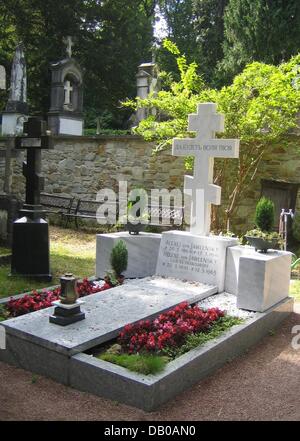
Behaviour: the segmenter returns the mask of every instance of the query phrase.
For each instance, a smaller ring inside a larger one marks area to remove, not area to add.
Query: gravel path
[[[121,420],[127,421],[216,420],[300,420],[300,350],[294,350],[291,345],[291,330],[293,326],[300,325],[300,304],[296,305],[295,311],[274,334],[268,336],[246,354],[225,365],[210,377],[200,382],[155,412],[149,413],[66,387],[40,376],[35,377],[29,372],[0,363],[0,420],[102,420],[106,421]]]

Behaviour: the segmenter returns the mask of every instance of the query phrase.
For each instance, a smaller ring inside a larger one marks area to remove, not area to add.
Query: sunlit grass
[[[294,297],[295,299],[295,301],[300,302],[300,280],[293,280],[290,286],[290,295]]]
[[[106,353],[98,356],[98,358],[126,368],[131,371],[136,372],[147,375],[153,375],[158,373],[162,371],[166,365],[168,361],[167,357],[160,356],[156,355],[146,354],[135,354],[131,355],[127,354],[110,354]]]
[[[0,266],[0,297],[6,297],[33,290],[59,284],[59,280],[62,275],[67,272],[72,272],[77,278],[89,277],[93,276],[95,272],[95,259],[96,239],[94,234],[83,233],[79,231],[62,229],[57,227],[50,227],[50,255],[51,273],[53,277],[52,282],[38,281],[33,279],[29,279],[16,276],[10,277],[10,265]]]

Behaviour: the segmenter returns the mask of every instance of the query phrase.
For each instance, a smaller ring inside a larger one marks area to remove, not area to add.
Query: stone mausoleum
[[[62,60],[51,65],[51,71],[52,75],[51,84],[51,106],[48,115],[48,127],[53,135],[72,135],[81,136],[83,133],[83,83],[82,72],[79,65],[72,57],[72,40],[69,36],[66,40],[67,46],[67,57]]]

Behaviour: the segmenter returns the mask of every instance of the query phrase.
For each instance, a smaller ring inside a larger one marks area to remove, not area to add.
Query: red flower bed
[[[215,307],[204,311],[197,306],[191,307],[186,301],[173,309],[153,320],[140,321],[136,324],[130,324],[125,326],[119,337],[119,342],[124,350],[129,353],[137,353],[143,350],[155,352],[159,351],[168,346],[177,347],[183,343],[187,335],[207,330],[209,329],[213,322],[224,316],[224,312]]]
[[[16,317],[22,315],[52,306],[52,302],[58,300],[61,291],[60,287],[56,288],[57,289],[47,291],[45,290],[39,293],[35,291],[19,299],[12,299],[7,303],[6,307],[9,312],[11,317]],[[85,278],[83,281],[77,284],[77,290],[79,297],[83,297],[92,294],[111,288],[109,284],[105,283],[102,287],[98,287],[94,286],[92,282]]]

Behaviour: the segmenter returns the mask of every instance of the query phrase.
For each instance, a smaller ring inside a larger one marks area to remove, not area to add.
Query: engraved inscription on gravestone
[[[209,244],[205,245],[190,243],[186,243],[186,241],[174,240],[166,240],[164,245],[162,248],[162,253],[164,260],[161,265],[169,270],[180,271],[187,271],[191,273],[196,273],[216,276],[216,266],[218,258],[218,248]]]
[[[174,278],[183,280],[200,282],[218,287],[219,293],[224,290],[226,251],[228,246],[237,245],[237,239],[218,236],[212,236],[208,237],[195,235],[187,232],[179,231],[173,231],[165,232],[162,236],[157,265],[156,274],[160,276]]]

